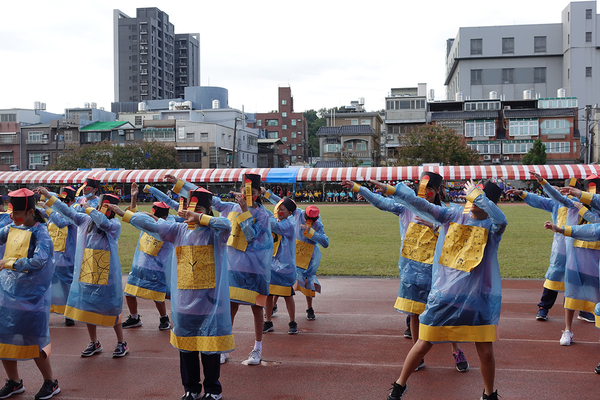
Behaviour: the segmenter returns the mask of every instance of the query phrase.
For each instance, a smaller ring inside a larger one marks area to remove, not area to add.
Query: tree
[[[400,147],[399,152],[398,164],[407,166],[412,165],[420,165],[426,163],[438,163],[444,165],[475,165],[479,164],[479,153],[467,146],[466,139],[451,128],[435,125],[422,125],[414,127],[407,132],[399,136]]]
[[[534,140],[534,142],[532,147],[527,154],[523,157],[522,162],[523,165],[546,165],[546,146],[542,143],[541,139]]]
[[[84,145],[80,147],[70,147],[60,152],[55,162],[50,165],[48,169],[57,170],[75,170],[79,168],[113,168],[136,169],[176,169],[180,167],[176,151],[174,147],[155,141],[138,141],[125,144],[104,141],[96,144]]]
[[[310,150],[310,157],[319,156],[319,142],[318,138],[316,134],[320,127],[326,126],[326,119],[322,117],[323,113],[312,109],[302,113],[307,122],[308,130],[308,142]]]

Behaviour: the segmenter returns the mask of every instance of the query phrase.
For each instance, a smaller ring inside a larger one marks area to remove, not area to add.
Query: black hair
[[[37,222],[45,224],[46,223],[46,219],[38,208],[34,209],[34,220]]]

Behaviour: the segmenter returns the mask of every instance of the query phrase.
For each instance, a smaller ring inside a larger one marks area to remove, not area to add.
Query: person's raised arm
[[[341,186],[361,196],[371,204],[382,211],[387,211],[399,215],[405,211],[405,207],[398,203],[391,198],[377,194],[353,181],[343,181]],[[374,185],[380,187],[387,188],[387,185],[384,185],[377,181],[371,180]]]

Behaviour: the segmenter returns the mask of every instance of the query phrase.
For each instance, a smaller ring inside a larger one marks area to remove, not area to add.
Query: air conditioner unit
[[[45,154],[47,155],[43,155],[42,157],[42,161],[48,161],[49,159],[49,155]]]
[[[4,160],[7,158],[3,156],[4,157],[0,157],[0,160]]]
[[[27,169],[31,170],[35,170],[36,169],[36,165],[34,164],[29,164],[29,168]]]
[[[504,156],[503,159],[505,161],[509,161],[510,159],[510,157],[508,156]]]
[[[486,161],[492,160],[491,159],[491,155],[484,155],[483,159]]]
[[[49,163],[48,161],[44,161],[43,160],[42,165],[46,166],[50,164]]]
[[[494,158],[493,160],[492,158],[492,163],[496,164],[500,163],[500,159],[498,158]]]
[[[393,135],[387,135],[387,140],[393,140]]]

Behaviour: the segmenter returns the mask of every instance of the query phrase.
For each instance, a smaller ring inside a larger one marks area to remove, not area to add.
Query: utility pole
[[[238,118],[235,118],[234,121],[234,132],[233,136],[232,153],[232,168],[236,168],[236,144],[237,128],[237,124]]]
[[[587,145],[585,157],[585,164],[590,164],[591,160],[591,136],[589,130],[589,122],[590,110],[590,106],[586,106],[585,109],[585,114],[586,120],[585,125],[586,145]]]

